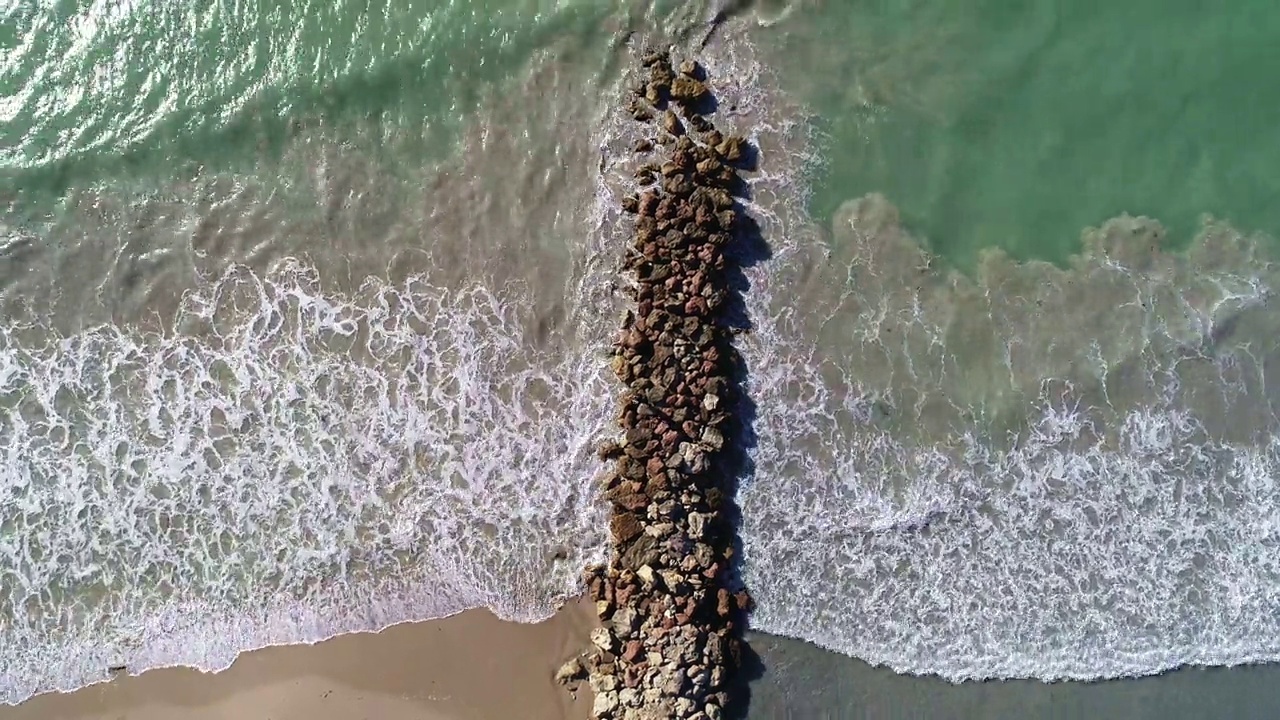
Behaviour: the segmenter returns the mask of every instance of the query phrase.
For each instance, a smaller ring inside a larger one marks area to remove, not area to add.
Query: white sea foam
[[[35,348],[13,342],[11,329],[0,331],[0,427],[5,455],[0,464],[0,576],[0,666],[5,668],[0,700],[12,703],[44,690],[73,688],[105,678],[108,666],[126,664],[134,671],[173,663],[221,669],[242,650],[268,644],[302,642],[485,606],[512,620],[534,621],[550,615],[558,599],[577,590],[579,568],[600,555],[604,522],[590,482],[597,464],[590,447],[607,422],[612,398],[596,349],[553,356],[535,352],[510,309],[523,303],[515,289],[447,291],[415,278],[393,287],[372,279],[353,297],[326,296],[307,267],[291,262],[263,279],[240,267],[185,300],[177,334],[143,334],[106,325]]]
[[[768,118],[756,124],[769,174],[754,181],[754,208],[774,258],[748,270],[748,305],[757,331],[743,340],[755,418],[754,470],[738,493],[744,521],[745,579],[760,605],[751,622],[757,630],[794,636],[898,670],[959,680],[990,677],[1099,678],[1153,673],[1184,664],[1228,664],[1280,660],[1280,486],[1280,422],[1272,408],[1278,393],[1267,372],[1276,362],[1275,270],[1259,243],[1212,223],[1187,253],[1161,252],[1162,229],[1150,221],[1121,218],[1087,234],[1082,257],[1066,270],[989,255],[973,279],[942,270],[898,224],[896,212],[883,198],[864,198],[838,212],[833,233],[822,238],[804,215],[802,179],[812,163],[813,138]],[[755,103],[800,118],[743,44],[726,52],[755,73],[712,71],[716,78],[752,77],[769,97]]]

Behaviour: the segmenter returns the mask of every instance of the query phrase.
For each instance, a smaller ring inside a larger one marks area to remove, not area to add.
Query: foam
[[[973,279],[942,269],[900,225],[895,208],[878,195],[849,202],[836,216],[832,234],[819,234],[804,213],[803,178],[814,163],[815,135],[782,131],[766,118],[758,136],[770,174],[754,182],[755,208],[774,258],[749,270],[747,302],[756,331],[742,340],[755,412],[754,470],[740,487],[746,581],[758,601],[754,629],[801,638],[905,673],[934,674],[953,681],[983,678],[1090,679],[1148,674],[1185,664],[1225,665],[1280,660],[1279,566],[1280,442],[1268,370],[1279,359],[1267,343],[1280,321],[1270,307],[1277,280],[1265,243],[1210,220],[1186,253],[1162,251],[1163,228],[1148,219],[1121,217],[1084,233],[1081,255],[1065,270],[988,253]],[[802,117],[766,71],[755,78],[758,105],[789,117]]]
[[[589,485],[597,463],[591,447],[609,418],[610,394],[595,351],[533,353],[511,309],[524,303],[517,289],[447,291],[414,277],[395,287],[371,279],[352,297],[324,295],[309,268],[291,260],[265,278],[239,267],[184,300],[176,336],[101,326],[73,336],[52,336],[42,348],[17,344],[0,328],[0,388],[4,458],[0,463],[0,506],[9,508],[0,542],[4,626],[0,626],[0,665],[6,668],[0,699],[13,704],[39,691],[72,689],[105,678],[108,666],[127,664],[132,671],[177,664],[219,670],[245,649],[271,644],[303,642],[486,606],[508,619],[530,622],[550,616],[559,600],[578,590],[578,569],[601,555],[603,518]]]

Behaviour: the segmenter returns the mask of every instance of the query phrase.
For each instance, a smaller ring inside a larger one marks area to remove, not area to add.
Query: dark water
[[[1046,683],[1026,680],[999,680],[953,684],[935,678],[903,675],[793,639],[755,634],[750,637],[751,647],[759,654],[761,675],[752,685],[749,720],[985,720],[989,719],[1074,720],[1081,718],[1140,720],[1192,720],[1212,718],[1263,720],[1280,716],[1280,694],[1274,691],[1280,680],[1280,669],[1273,665],[1226,668],[1184,668],[1154,676],[1118,680]]]

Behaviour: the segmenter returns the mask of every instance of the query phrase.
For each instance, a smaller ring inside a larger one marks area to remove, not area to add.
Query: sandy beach
[[[595,616],[584,602],[569,603],[552,619],[533,625],[503,622],[486,610],[472,610],[441,620],[395,626],[379,633],[345,635],[312,645],[271,647],[244,654],[225,672],[211,674],[183,668],[159,669],[66,693],[45,694],[20,705],[0,707],[0,720],[167,720],[178,717],[194,720],[384,720],[495,720],[518,717],[533,720],[580,720],[588,717],[591,703],[590,690],[583,685],[575,698],[554,683],[553,674],[562,662],[586,647]]]

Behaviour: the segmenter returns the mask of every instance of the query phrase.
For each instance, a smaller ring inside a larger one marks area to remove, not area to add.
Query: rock
[[[668,59],[654,63],[650,68],[650,80],[651,84],[670,85],[676,76],[672,69]]]
[[[595,606],[597,617],[603,620],[608,619],[613,609],[613,603],[606,599],[596,600]]]
[[[615,440],[606,440],[599,445],[597,449],[597,454],[600,460],[610,460],[618,458],[623,454],[621,446]]]
[[[716,611],[719,616],[724,617],[728,615],[732,612],[731,595],[726,588],[721,587],[717,591],[717,606]],[[594,641],[594,633],[593,638]]]
[[[702,115],[690,113],[686,117],[687,121],[694,131],[701,133],[706,133],[714,130],[714,125]]]
[[[637,577],[640,579],[646,588],[650,588],[654,586],[656,581],[654,570],[650,565],[642,565],[636,572]]]
[[[592,710],[593,718],[599,719],[612,717],[613,712],[619,707],[619,699],[617,693],[611,692],[604,692],[596,695],[593,703]]]
[[[606,493],[607,497],[620,507],[626,510],[635,511],[644,508],[648,503],[648,499],[644,496],[640,490],[625,483],[613,488]]]
[[[619,683],[616,675],[612,674],[597,674],[591,676],[588,683],[594,692],[600,693],[617,692]]]
[[[689,536],[695,540],[699,540],[705,537],[707,520],[708,515],[700,513],[688,513]]]
[[[621,204],[623,211],[632,214],[638,213],[639,208],[639,202],[637,197],[631,195],[624,197]]]
[[[699,80],[703,78],[703,71],[699,64],[691,58],[687,58],[681,62],[678,69],[682,75]]]
[[[637,140],[633,148],[633,152],[637,154],[647,153],[652,151],[654,146],[652,141],[646,138],[641,138],[643,139]]]
[[[706,715],[708,720],[722,720],[723,716],[721,706],[712,703],[708,703],[704,706],[703,711]]]
[[[678,102],[687,105],[695,103],[707,95],[708,90],[703,83],[691,77],[685,76],[680,76],[675,78],[670,87],[671,97]]]
[[[587,671],[581,661],[580,657],[575,656],[564,663],[555,673],[555,679],[559,684],[566,685],[572,682],[580,680],[587,676]]]
[[[654,106],[661,107],[669,90],[667,83],[651,82],[647,87],[645,93],[645,99]]]
[[[702,407],[709,411],[715,411],[718,406],[719,406],[720,400],[719,396],[713,393],[709,393],[703,398]]]
[[[659,63],[670,63],[670,55],[668,51],[648,51],[642,56],[641,61],[642,66],[647,68]]]
[[[715,451],[717,451],[723,448],[725,441],[722,433],[714,427],[707,427],[702,430],[701,439],[701,443]]]
[[[637,121],[645,122],[653,120],[653,113],[646,105],[643,100],[634,97],[632,102],[630,102],[627,109],[632,118]]]
[[[662,123],[662,128],[672,135],[678,137],[684,135],[684,128],[678,117],[674,111],[668,110],[663,114]]]
[[[632,688],[625,688],[619,692],[618,697],[619,704],[625,707],[639,707],[642,701],[642,695]]]
[[[639,619],[635,611],[629,607],[620,607],[614,614],[611,622],[615,633],[620,637],[630,637],[637,627]]]
[[[611,534],[615,543],[620,544],[625,544],[642,535],[644,528],[639,518],[634,513],[626,512],[624,513],[614,513],[610,519]]]
[[[652,565],[658,561],[660,554],[660,545],[656,538],[644,533],[641,528],[641,534],[632,541],[619,557],[622,567],[640,567],[644,565]]]
[[[590,639],[593,645],[605,652],[612,652],[615,646],[615,639],[606,628],[594,628],[590,635]]]
[[[626,643],[621,655],[622,659],[629,663],[635,663],[643,654],[644,650],[643,643],[638,640],[631,640]]]
[[[729,162],[738,162],[743,159],[746,142],[745,138],[737,135],[731,135],[715,146],[715,151],[725,160]]]

